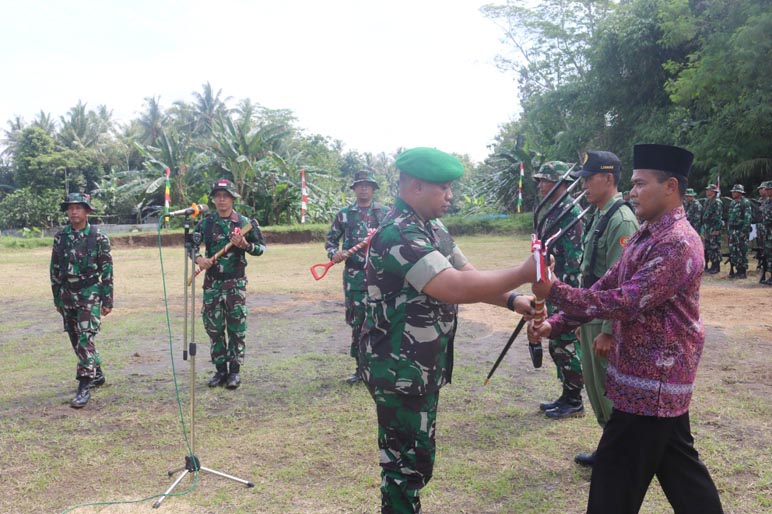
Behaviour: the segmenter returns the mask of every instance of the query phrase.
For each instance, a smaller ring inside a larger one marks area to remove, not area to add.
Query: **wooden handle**
[[[233,242],[229,242],[215,254],[212,259],[213,264],[233,247]],[[252,223],[248,223],[247,225],[242,228],[237,226],[234,230],[239,230],[242,237],[246,234],[251,231],[253,227]],[[204,270],[200,267],[195,270],[193,275],[189,277],[187,285],[190,286],[194,277],[196,277]]]

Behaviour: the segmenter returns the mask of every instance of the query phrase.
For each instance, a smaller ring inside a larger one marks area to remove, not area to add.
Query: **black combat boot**
[[[227,376],[226,387],[231,390],[239,388],[241,382],[239,373],[240,371],[240,364],[237,362],[230,362],[230,372]]]
[[[553,401],[549,402],[542,402],[539,406],[540,410],[545,412],[555,408],[562,404],[562,403],[566,401],[567,395],[567,390],[564,388],[562,393],[560,397]]]
[[[594,465],[596,456],[595,451],[591,453],[581,453],[576,455],[574,459],[577,464],[587,467],[591,467]]]
[[[216,373],[212,377],[208,383],[208,387],[216,387],[225,384],[228,376],[228,372],[227,363],[216,365]]]
[[[572,417],[580,417],[584,416],[584,409],[581,394],[581,389],[576,390],[571,390],[567,391],[565,400],[556,407],[545,412],[546,416],[553,419],[560,419]]]
[[[720,272],[720,262],[718,262],[714,261],[709,271],[707,272],[710,274],[716,274]]]
[[[79,409],[84,407],[90,399],[90,390],[92,386],[92,379],[89,377],[78,377],[79,385],[76,395],[70,403],[71,407]]]
[[[105,377],[102,370],[100,366],[97,366],[95,376],[91,384],[92,387],[98,387],[104,385],[106,381]]]
[[[348,384],[352,385],[362,381],[363,379],[361,374],[359,370],[359,368],[357,368],[352,376],[351,376],[345,380]]]
[[[736,273],[734,278],[739,279],[747,279],[746,270],[742,268],[738,268],[737,273]]]

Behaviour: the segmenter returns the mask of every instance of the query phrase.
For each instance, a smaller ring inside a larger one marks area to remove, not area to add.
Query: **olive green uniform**
[[[627,240],[638,228],[638,222],[632,210],[623,205],[612,215],[602,235],[598,238],[596,258],[594,268],[590,270],[590,262],[595,238],[595,230],[601,218],[617,200],[622,200],[622,193],[616,193],[599,212],[597,209],[585,227],[583,239],[583,258],[580,270],[584,288],[592,276],[599,278],[620,258]],[[613,331],[613,321],[596,319],[580,327],[580,338],[582,369],[587,395],[599,424],[604,427],[611,414],[612,403],[606,396],[606,369],[608,365],[608,358],[596,356],[593,350],[593,341],[601,333],[611,335]]]

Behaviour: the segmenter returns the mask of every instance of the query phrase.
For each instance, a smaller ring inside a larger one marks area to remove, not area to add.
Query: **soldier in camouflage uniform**
[[[717,195],[719,190],[715,184],[710,184],[706,189],[706,193],[707,199],[705,203],[701,220],[701,233],[704,241],[706,269],[707,273],[712,274],[719,273],[721,261],[720,234],[724,224],[723,217],[723,204]]]
[[[530,299],[511,290],[522,283],[523,270],[519,267],[493,271],[478,271],[467,260],[439,219],[448,210],[452,196],[451,183],[463,174],[463,166],[457,158],[432,148],[413,148],[399,155],[395,163],[400,172],[399,197],[371,241],[365,270],[368,289],[366,315],[360,341],[359,358],[363,378],[375,402],[378,422],[378,444],[380,449],[382,513],[417,513],[421,511],[419,492],[431,479],[435,453],[435,425],[440,387],[450,382],[453,365],[453,342],[457,318],[457,304],[482,301],[510,308],[524,314],[532,314]]]
[[[356,201],[338,212],[327,235],[325,246],[328,258],[337,264],[344,259],[343,253],[366,238],[370,229],[376,229],[388,212],[388,208],[373,200],[373,194],[379,185],[367,171],[356,172],[351,188],[356,194]],[[343,285],[345,301],[345,315],[347,324],[352,328],[349,354],[358,363],[358,341],[365,315],[365,301],[366,289],[364,269],[365,259],[365,249],[347,257],[343,274]],[[346,380],[350,385],[361,381],[361,374],[357,364],[353,375]],[[344,239],[340,249],[340,239]]]
[[[206,272],[203,287],[203,303],[201,312],[205,329],[210,338],[211,346],[211,360],[217,369],[208,383],[209,388],[224,385],[229,389],[237,389],[240,384],[240,367],[244,361],[248,311],[245,301],[247,278],[245,271],[247,265],[246,254],[261,256],[266,249],[263,237],[256,220],[251,220],[233,210],[234,200],[240,197],[232,181],[221,179],[214,183],[209,196],[217,211],[205,217],[194,229],[205,245],[205,255],[200,255],[200,249],[196,249],[195,263]],[[230,242],[234,246],[214,262],[212,257]],[[240,230],[251,223],[253,228],[244,236],[240,235]]]
[[[701,223],[703,208],[699,201],[696,200],[696,192],[691,188],[687,188],[685,196],[684,206],[686,213],[687,219],[698,234],[701,232]]]
[[[735,184],[731,191],[733,200],[730,205],[729,209],[728,220],[729,256],[733,271],[730,271],[728,278],[732,278],[745,279],[748,266],[748,260],[747,256],[748,248],[748,239],[751,229],[751,222],[752,208],[749,200],[744,197],[745,193],[744,188],[741,184]]]
[[[764,181],[759,187],[759,193],[762,198],[761,207],[762,217],[761,222],[756,225],[759,232],[759,243],[762,254],[762,262],[764,266],[760,278],[760,283],[767,285],[772,285],[772,181]],[[766,272],[770,272],[770,278],[765,278]]]
[[[549,342],[549,352],[557,368],[557,375],[562,384],[562,394],[557,400],[540,403],[540,408],[548,417],[556,419],[584,415],[584,408],[581,395],[584,384],[581,365],[581,349],[575,333],[569,332]],[[573,227],[570,233],[563,236],[553,248],[555,274],[562,281],[575,287],[579,287],[579,271],[582,254],[582,223],[578,222]],[[550,161],[542,165],[538,173],[533,176],[538,181],[537,188],[543,199],[553,187],[570,168],[568,164],[558,161]],[[552,226],[557,218],[571,203],[571,199],[567,196],[556,209],[553,204],[545,207],[550,213],[544,221],[544,227]],[[552,230],[544,236],[545,240],[567,226],[578,217],[579,208],[575,205],[568,215]],[[565,181],[555,193],[554,199],[560,198],[568,186]],[[556,311],[548,302],[547,307],[550,315]],[[568,182],[574,180],[569,177]]]
[[[67,333],[78,360],[76,375],[79,385],[76,395],[71,402],[72,408],[82,408],[89,402],[91,389],[102,385],[106,382],[101,367],[102,361],[96,349],[94,339],[100,329],[102,316],[107,316],[113,308],[113,269],[109,237],[88,223],[88,215],[94,211],[88,195],[72,192],[60,206],[62,211],[67,213],[69,224],[55,235],[50,265],[50,278],[55,308],[63,317],[64,328]]]

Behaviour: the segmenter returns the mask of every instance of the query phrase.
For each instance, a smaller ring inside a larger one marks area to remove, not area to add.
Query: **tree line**
[[[623,160],[623,190],[629,183],[633,144],[645,141],[688,147],[696,156],[689,186],[700,192],[720,176],[722,188],[741,182],[749,192],[772,177],[772,1],[768,0],[510,0],[480,9],[501,31],[506,50],[496,59],[501,70],[518,78],[520,113],[501,125],[482,164],[460,155],[468,172],[455,187],[453,211],[466,215],[517,212],[521,163],[526,173],[522,185],[524,211],[532,207],[536,190],[530,177],[545,160],[579,161],[586,150],[611,150]],[[159,97],[148,97],[140,114],[125,125],[115,123],[107,106],[91,109],[82,101],[57,119],[42,111],[29,123],[18,117],[8,121],[0,162],[0,227],[50,227],[63,221],[57,205],[66,191],[92,192],[104,221],[139,222],[158,212],[164,201],[164,169],[171,169],[171,204],[176,207],[205,201],[211,182],[220,177],[232,178],[242,197],[237,208],[265,224],[300,223],[300,169],[306,170],[309,193],[309,221],[327,223],[350,198],[348,186],[355,171],[370,168],[381,185],[378,198],[388,204],[396,195],[396,171],[392,163],[401,149],[375,154],[344,150],[344,142],[322,135],[305,133],[289,109],[269,109],[249,99],[234,100],[206,83],[188,101],[178,100],[165,107]],[[502,106],[502,112],[512,112],[517,106]]]
[[[545,160],[578,161],[586,150],[609,150],[621,157],[626,188],[631,172],[632,150],[634,143],[656,143],[680,145],[696,154],[689,185],[700,193],[720,176],[723,191],[738,182],[753,192],[761,181],[772,178],[772,3],[768,0],[546,0],[542,1],[512,0],[484,6],[481,13],[499,26],[507,51],[498,56],[498,67],[517,76],[522,111],[517,118],[503,125],[487,163],[490,175],[509,180],[509,192],[498,192],[501,199],[514,197],[512,177],[520,160],[531,170]]]

